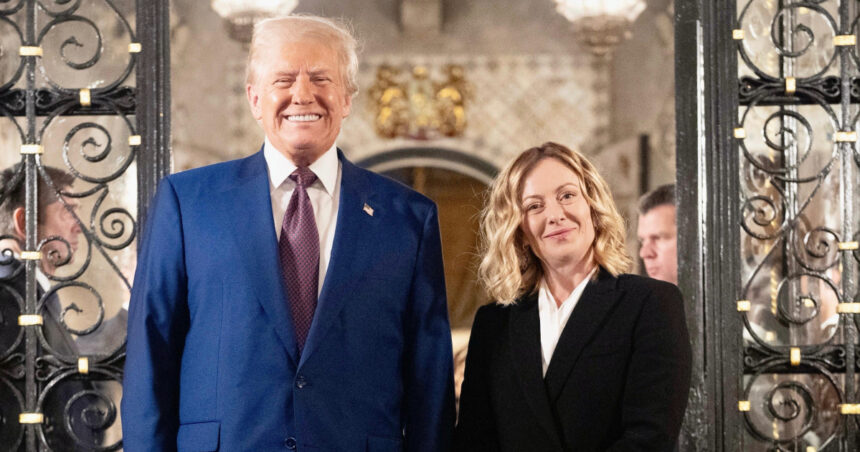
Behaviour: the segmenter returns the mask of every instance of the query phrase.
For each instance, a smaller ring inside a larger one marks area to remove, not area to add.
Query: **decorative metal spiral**
[[[116,240],[116,243],[112,244],[100,240],[101,245],[108,249],[115,250],[119,250],[125,248],[131,244],[136,235],[136,223],[133,216],[125,209],[116,207],[105,210],[101,215],[99,221],[99,232],[107,239]]]
[[[795,165],[784,165],[780,167],[780,172],[787,172],[791,170],[796,169],[805,162],[812,148],[812,144],[814,141],[814,129],[806,118],[798,112],[790,110],[779,110],[768,116],[763,126],[765,143],[770,149],[777,151],[781,153],[795,146],[801,148],[800,157]],[[799,132],[797,129],[784,126],[790,120],[796,121],[802,128],[808,136],[805,145],[801,145],[798,138]],[[779,127],[775,130],[771,125],[778,121]],[[759,168],[764,171],[768,172],[768,168]]]
[[[51,437],[54,443],[62,441],[68,444],[73,444],[80,448],[97,451],[109,451],[118,450],[121,446],[121,441],[105,446],[101,445],[96,439],[103,435],[105,431],[118,421],[116,404],[101,391],[94,389],[93,382],[111,382],[118,385],[119,381],[115,373],[106,369],[96,368],[90,369],[87,380],[81,380],[75,368],[63,370],[52,375],[38,399],[37,406],[46,416],[45,422],[37,429],[41,442],[47,446],[58,448],[58,444],[52,444]],[[46,426],[51,426],[53,431],[48,435]],[[80,437],[82,433],[89,434],[89,438]]]
[[[795,258],[797,263],[807,270],[821,272],[831,268],[839,262],[840,256],[838,249],[838,244],[840,239],[837,233],[831,229],[823,226],[819,226],[809,231],[802,235],[802,244],[797,243],[799,240],[792,240]],[[791,231],[792,235],[797,235],[799,231],[794,228]]]
[[[744,201],[742,212],[743,212],[743,221],[742,225],[746,233],[760,240],[769,240],[778,236],[783,222],[784,209],[781,203],[779,205],[771,198],[764,196],[753,196]]]
[[[79,315],[86,315],[86,304],[83,308],[77,303],[70,304],[63,309],[59,321],[68,332],[80,336],[89,334],[96,330],[101,324],[104,318],[104,302],[99,292],[92,286],[83,282],[77,281],[68,281],[54,286],[44,294],[43,300],[46,300],[63,290],[75,287],[83,289],[93,296],[95,303],[95,308],[97,311],[97,317],[95,322],[86,328],[82,329],[76,329],[69,326],[66,320],[66,316],[71,312],[75,312]]]
[[[819,364],[813,362],[810,366],[814,372],[812,376],[823,378],[823,386],[820,391],[815,391],[802,381],[796,380],[785,380],[769,384],[763,379],[773,377],[768,372],[783,363],[775,361],[768,366],[764,367],[749,379],[744,390],[744,399],[750,401],[752,410],[743,414],[749,431],[758,439],[771,443],[771,447],[785,447],[796,443],[820,423],[819,418],[824,411],[833,413],[844,398],[836,379]],[[832,431],[818,432],[828,434],[822,440],[823,446],[831,441],[838,430],[838,425],[834,425]],[[759,387],[763,384],[771,387],[763,393],[753,392],[754,387]],[[772,424],[771,429],[762,429],[760,423],[769,418]],[[751,416],[758,416],[763,421],[755,422]],[[810,376],[810,382],[816,381]]]
[[[817,317],[821,309],[821,299],[808,291],[802,291],[802,277],[808,280],[817,280],[825,282],[825,287],[829,287],[833,294],[833,303],[839,303],[839,292],[832,281],[816,273],[803,273],[791,275],[780,281],[777,290],[778,294],[777,298],[778,318],[791,324],[802,325]]]
[[[776,54],[783,58],[790,59],[796,59],[810,54],[818,38],[811,27],[801,24],[795,24],[789,28],[785,28],[786,18],[797,14],[800,9],[804,9],[818,17],[825,23],[832,34],[836,35],[839,28],[837,23],[832,14],[820,4],[825,0],[810,0],[783,4],[775,10],[769,24],[769,41]],[[745,65],[759,77],[768,80],[777,80],[781,78],[778,74],[770,74],[764,69],[755,64],[744,46],[744,41],[738,41],[738,55]],[[812,79],[820,77],[832,67],[838,54],[834,51],[821,66],[811,74],[802,79]],[[753,5],[762,5],[761,1],[749,0],[740,10],[738,18],[738,26],[742,27],[747,21]],[[786,40],[795,44],[790,47],[782,39],[787,35],[790,39]]]
[[[73,173],[79,179],[96,184],[104,184],[112,181],[122,176],[134,160],[136,154],[133,149],[125,148],[129,150],[122,156],[116,155],[116,163],[108,170],[102,166],[98,167],[98,171],[104,174],[93,174],[94,169],[85,169],[74,163],[71,158],[72,144],[78,135],[83,135],[87,138],[80,139],[80,145],[77,152],[86,162],[93,163],[101,162],[108,158],[114,150],[121,152],[112,146],[113,139],[110,132],[102,125],[91,122],[84,122],[73,127],[66,135],[63,142],[63,159],[69,171]],[[129,127],[130,132],[134,130]]]

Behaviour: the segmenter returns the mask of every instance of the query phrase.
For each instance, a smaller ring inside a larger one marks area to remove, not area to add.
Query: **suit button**
[[[295,384],[298,389],[302,389],[307,386],[308,383],[304,376],[300,375],[296,378]]]
[[[297,443],[294,437],[288,437],[285,441],[285,446],[290,450],[296,450]]]

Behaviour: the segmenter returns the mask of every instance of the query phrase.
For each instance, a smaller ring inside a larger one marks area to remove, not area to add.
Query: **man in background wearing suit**
[[[645,266],[646,271],[649,277],[678,285],[677,256],[677,250],[676,246],[677,238],[675,188],[675,184],[667,184],[659,187],[643,195],[639,202],[639,215],[637,233],[640,246],[639,254]]]
[[[130,306],[127,355],[122,406],[125,451],[224,451],[441,451],[448,450],[454,422],[451,343],[447,312],[436,206],[429,199],[385,178],[354,166],[334,144],[357,88],[355,40],[343,27],[325,18],[294,16],[263,21],[255,29],[248,63],[247,95],[252,113],[267,135],[262,149],[250,157],[169,176],[160,184],[142,241]]]

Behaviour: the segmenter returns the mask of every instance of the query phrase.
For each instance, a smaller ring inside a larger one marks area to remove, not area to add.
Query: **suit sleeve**
[[[684,312],[683,300],[679,290],[673,285],[660,283],[643,301],[643,305],[634,332],[634,343],[622,403],[622,438],[610,447],[609,451],[670,451],[674,449],[683,419],[689,393],[691,370],[691,350]]]
[[[407,311],[404,362],[404,408],[405,452],[444,452],[450,449],[455,413],[453,387],[453,357],[446,299],[440,235],[435,205],[426,216],[412,279],[409,307]]]
[[[181,215],[177,195],[169,179],[160,182],[147,227],[142,240],[129,308],[127,353],[124,376],[122,406],[124,448],[126,452],[149,451],[175,451],[179,421],[178,417],[180,361],[189,322],[187,303],[187,280],[185,266]]]
[[[487,307],[483,307],[477,312],[471,331],[466,360],[465,372],[460,394],[458,423],[455,431],[454,444],[454,451],[459,452],[492,451],[499,451],[498,436],[492,409],[488,376],[489,369],[488,348],[492,346],[492,339],[496,333],[492,331],[492,327],[488,325]]]

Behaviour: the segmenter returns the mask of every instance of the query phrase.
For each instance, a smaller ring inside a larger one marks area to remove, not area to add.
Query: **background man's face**
[[[47,205],[42,213],[44,221],[38,228],[38,237],[40,241],[48,237],[57,236],[67,241],[71,247],[71,254],[76,251],[81,230],[73,214],[58,200]],[[54,263],[65,259],[69,251],[60,240],[46,242],[42,251],[52,268]],[[64,198],[67,205],[76,213],[78,206],[77,200],[72,198]]]
[[[342,71],[336,51],[326,44],[310,40],[275,45],[262,50],[256,70],[256,80],[247,87],[248,99],[254,116],[261,124],[267,137],[274,146],[298,166],[306,166],[312,163],[332,146],[340,131],[342,120],[350,113],[351,101],[343,82]]]
[[[676,215],[676,207],[672,205],[659,205],[639,217],[637,233],[641,248],[639,254],[643,261],[648,275],[653,278],[677,284],[678,280],[677,271],[677,259],[676,240],[677,236]]]

